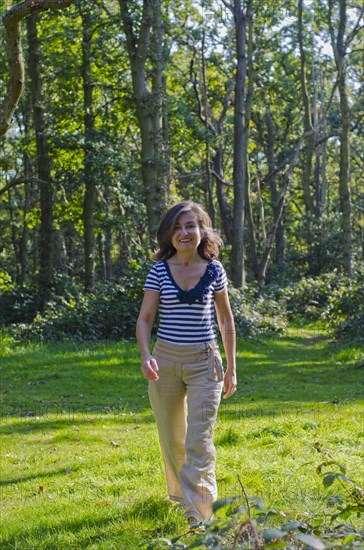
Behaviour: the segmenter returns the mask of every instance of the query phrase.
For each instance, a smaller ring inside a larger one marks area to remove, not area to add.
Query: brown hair
[[[199,254],[203,259],[208,260],[217,259],[223,242],[218,232],[212,227],[212,223],[210,217],[200,205],[191,201],[184,201],[175,205],[166,211],[161,220],[157,232],[157,240],[159,248],[153,253],[153,259],[157,261],[169,259],[177,252],[171,243],[171,239],[178,220],[181,214],[188,212],[192,212],[196,214],[200,229],[201,235],[201,241],[197,249]]]

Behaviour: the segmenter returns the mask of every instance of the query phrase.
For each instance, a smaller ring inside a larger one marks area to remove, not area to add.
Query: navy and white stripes
[[[176,344],[189,344],[207,342],[216,340],[214,316],[214,292],[221,292],[227,284],[227,279],[225,271],[221,263],[214,259],[207,264],[205,273],[195,288],[190,291],[193,300],[182,300],[181,295],[189,294],[180,289],[174,280],[166,261],[157,262],[151,269],[148,275],[143,289],[160,292],[159,313],[159,325],[157,337],[164,341]]]

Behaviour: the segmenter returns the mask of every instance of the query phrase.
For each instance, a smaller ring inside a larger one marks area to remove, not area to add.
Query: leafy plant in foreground
[[[214,502],[214,513],[218,516],[202,528],[192,529],[187,533],[171,538],[159,538],[145,544],[146,550],[152,550],[164,548],[189,550],[194,548],[223,550],[224,549],[288,549],[292,550],[305,549],[321,550],[337,548],[348,550],[363,548],[364,538],[364,531],[361,532],[348,523],[333,524],[339,519],[344,521],[355,515],[358,519],[364,515],[364,491],[346,476],[346,468],[332,457],[328,450],[323,449],[320,443],[316,443],[315,448],[321,455],[323,460],[315,470],[322,478],[324,487],[330,487],[337,480],[345,489],[345,496],[331,496],[328,500],[328,506],[336,508],[329,516],[329,526],[327,522],[327,515],[317,515],[304,521],[292,520],[271,528],[270,524],[276,524],[275,518],[285,517],[285,513],[275,510],[265,510],[261,499],[247,496],[245,489],[238,475],[238,480],[242,491],[241,495]],[[186,539],[187,534],[191,541],[186,545],[181,539]]]
[[[318,441],[315,445],[316,450],[321,454],[323,461],[317,468],[317,473],[322,476],[324,487],[330,487],[337,481],[344,488],[346,495],[346,501],[340,496],[334,496],[329,498],[329,505],[336,508],[336,511],[332,513],[330,518],[332,523],[337,519],[346,520],[353,516],[360,517],[364,515],[364,490],[357,486],[354,481],[346,476],[346,467],[334,459],[328,450],[322,448]]]

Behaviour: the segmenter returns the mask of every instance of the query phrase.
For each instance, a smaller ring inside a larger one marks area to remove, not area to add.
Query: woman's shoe
[[[202,522],[198,521],[195,517],[191,516],[190,516],[186,518],[189,525],[190,531],[197,533],[204,533],[205,531],[205,527]]]

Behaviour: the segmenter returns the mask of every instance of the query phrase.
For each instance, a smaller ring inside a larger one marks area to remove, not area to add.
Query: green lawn
[[[135,343],[103,343],[90,344],[4,346],[0,354],[2,414],[1,433],[1,549],[134,549],[158,536],[169,537],[183,533],[186,527],[182,514],[165,500],[166,489],[155,424],[149,407],[145,381],[140,374],[138,353]],[[238,341],[239,390],[233,398],[222,403],[215,433],[218,484],[221,498],[240,494],[239,476],[249,495],[262,497],[268,509],[274,508],[287,518],[304,518],[327,509],[327,498],[343,490],[335,485],[325,489],[315,469],[321,459],[313,445],[318,441],[338,460],[347,466],[347,474],[359,485],[363,485],[363,349],[358,345],[339,345],[313,329],[290,329],[288,336],[253,342]]]

